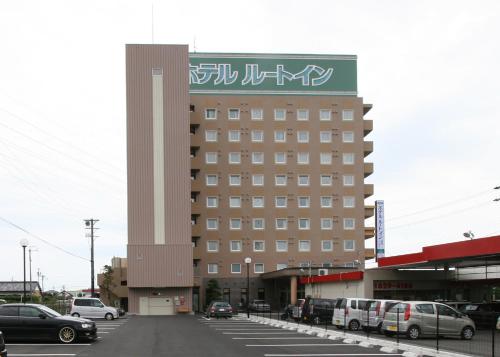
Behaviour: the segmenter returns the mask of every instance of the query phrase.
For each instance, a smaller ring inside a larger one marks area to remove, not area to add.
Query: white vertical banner
[[[376,257],[377,261],[380,258],[385,257],[385,238],[384,215],[384,200],[376,200],[375,203],[375,223],[376,233],[375,237],[376,241],[375,247],[376,251]]]

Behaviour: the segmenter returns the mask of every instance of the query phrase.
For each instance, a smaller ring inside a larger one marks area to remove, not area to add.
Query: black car
[[[2,332],[0,330],[0,357],[7,357],[7,351],[5,345],[5,343]]]
[[[459,310],[473,320],[477,327],[481,328],[486,328],[490,329],[494,327],[500,314],[500,304],[495,302],[491,303],[471,303],[464,306]]]
[[[35,304],[6,304],[0,306],[0,329],[3,333],[5,340],[9,343],[15,340],[56,340],[62,343],[72,343],[80,339],[93,340],[97,339],[97,329],[94,322],[86,319],[67,316],[63,316],[57,312],[43,305]]]
[[[337,299],[311,298],[306,298],[302,311],[302,320],[305,322],[311,322],[315,324],[318,324],[327,322],[331,323],[334,311],[334,309]]]
[[[222,301],[212,301],[207,308],[206,315],[208,318],[213,317],[219,318],[220,317],[225,317],[223,318],[232,317],[233,315],[233,311],[232,307],[228,302]]]

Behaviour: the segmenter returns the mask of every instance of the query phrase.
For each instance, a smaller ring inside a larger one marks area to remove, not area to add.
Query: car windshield
[[[42,305],[43,306],[39,306],[39,309],[46,313],[48,316],[53,317],[57,317],[62,316],[61,314],[56,311],[53,310],[47,307]]]

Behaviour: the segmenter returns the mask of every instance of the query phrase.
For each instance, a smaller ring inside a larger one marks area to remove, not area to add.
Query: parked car
[[[500,314],[500,303],[471,303],[463,306],[460,311],[465,314],[472,319],[475,323],[477,327],[492,328],[496,322],[497,318]]]
[[[206,316],[207,318],[214,317],[218,318],[220,317],[229,318],[227,317],[232,317],[233,313],[233,309],[231,305],[227,302],[223,301],[212,301],[208,306],[206,312]]]
[[[100,299],[96,298],[75,298],[72,303],[70,314],[74,317],[95,318],[104,318],[107,320],[112,320],[119,317],[118,311],[115,307],[106,306],[102,303]]]
[[[332,319],[332,324],[338,328],[342,328],[346,327],[350,330],[354,330],[355,331],[361,328],[362,315],[362,311],[368,307],[373,300],[362,299],[356,298],[342,298],[337,301],[334,311],[334,315]]]
[[[337,299],[311,298],[305,301],[302,312],[302,319],[305,323],[310,321],[317,325],[322,323],[327,322],[331,323],[333,315],[334,309]]]
[[[366,309],[362,311],[362,321],[361,323],[363,328],[366,329],[376,330],[380,333],[382,333],[381,328],[385,313],[389,308],[398,303],[398,301],[390,300],[375,300],[370,302]]]
[[[297,299],[297,301],[293,308],[293,312],[292,313],[293,319],[297,321],[301,319],[302,315],[302,309],[305,302],[305,299]]]
[[[251,311],[260,312],[268,312],[272,309],[270,309],[270,305],[263,300],[254,300],[249,304],[249,308]]]
[[[97,329],[94,322],[86,319],[68,316],[64,316],[53,310],[43,305],[35,304],[5,304],[0,306],[0,329],[3,333],[3,336],[8,343],[15,340],[29,340],[33,339],[42,340],[56,340],[62,343],[72,343],[80,339],[93,340],[97,339]]]
[[[3,334],[0,330],[0,357],[7,357],[7,352],[4,339],[3,336]]]
[[[397,333],[404,334],[410,339],[417,339],[422,336],[428,335],[435,336],[437,332],[442,336],[459,336],[463,339],[468,340],[472,339],[475,333],[476,327],[474,321],[465,315],[444,304],[434,302],[418,301],[408,301],[395,304],[387,311],[382,325],[382,329],[386,335],[393,335]],[[439,312],[439,331],[437,331],[438,324],[437,317]]]

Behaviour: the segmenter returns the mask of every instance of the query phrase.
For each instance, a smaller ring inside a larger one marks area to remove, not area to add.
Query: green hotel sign
[[[270,95],[357,95],[357,67],[356,56],[318,55],[286,55],[264,54],[223,54],[191,53],[189,56],[190,60],[189,77],[191,94]]]

